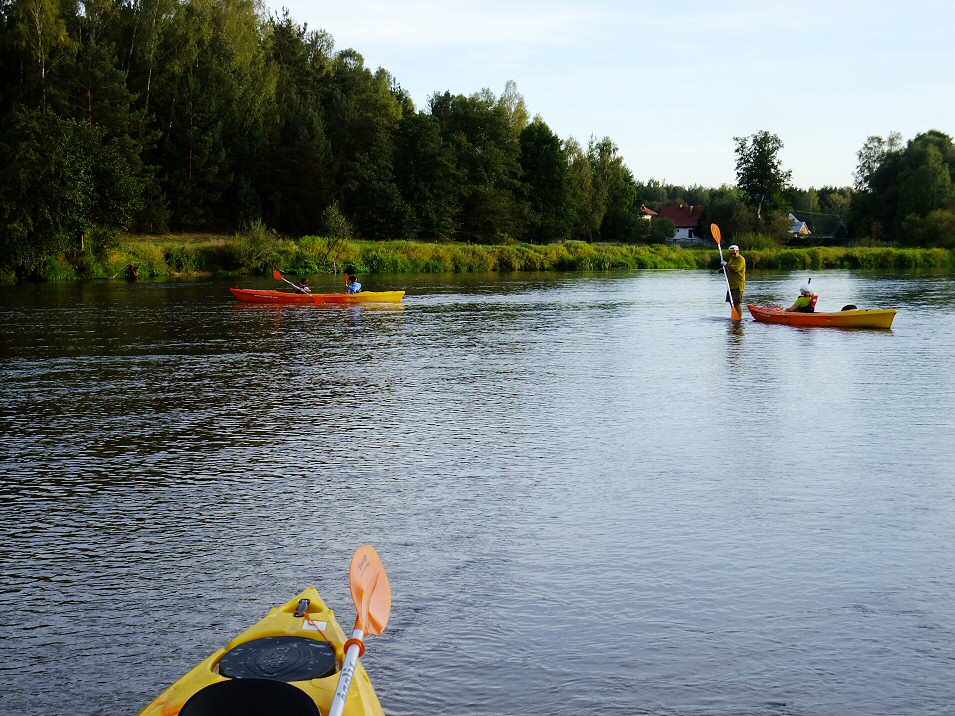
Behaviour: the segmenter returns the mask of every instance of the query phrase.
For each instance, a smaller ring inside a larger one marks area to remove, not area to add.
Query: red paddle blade
[[[275,279],[280,281],[284,280],[284,278],[280,272],[276,269],[274,269],[273,272],[273,276]]]
[[[367,635],[378,635],[385,630],[390,615],[392,599],[390,583],[380,558],[372,546],[366,544],[357,549],[352,559],[350,571],[350,586],[357,614],[356,628],[361,630]]]
[[[721,232],[717,224],[712,223],[710,227],[713,236],[717,244],[721,246]]]

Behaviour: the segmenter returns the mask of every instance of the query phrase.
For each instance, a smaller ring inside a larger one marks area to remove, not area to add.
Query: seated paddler
[[[804,312],[809,313],[814,312],[816,303],[818,299],[817,295],[813,293],[809,285],[805,284],[800,289],[800,294],[792,305],[784,310],[788,312]]]

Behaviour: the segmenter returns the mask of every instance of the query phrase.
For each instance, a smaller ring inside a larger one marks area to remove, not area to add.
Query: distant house
[[[649,208],[644,205],[641,205],[640,210],[641,217],[643,220],[650,221],[655,217],[658,216],[658,213]]]
[[[802,237],[810,235],[811,232],[807,223],[797,218],[794,214],[790,213],[788,217],[791,223],[790,230],[790,234],[795,237]]]
[[[658,213],[659,218],[668,219],[675,224],[675,234],[669,239],[669,243],[684,244],[705,244],[705,237],[698,235],[698,228],[706,208],[701,205],[681,205],[679,206],[667,206],[661,207]]]

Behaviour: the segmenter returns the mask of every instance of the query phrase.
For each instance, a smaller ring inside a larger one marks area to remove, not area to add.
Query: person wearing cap
[[[788,312],[813,312],[818,296],[814,294],[808,284],[804,284],[800,289],[800,294],[795,301],[793,305],[784,310]]]
[[[726,301],[729,302],[732,296],[732,304],[742,310],[743,304],[743,294],[745,290],[746,276],[746,263],[744,257],[742,256],[738,245],[734,244],[729,247],[730,261],[722,261],[722,266],[727,276],[730,290],[726,297]]]

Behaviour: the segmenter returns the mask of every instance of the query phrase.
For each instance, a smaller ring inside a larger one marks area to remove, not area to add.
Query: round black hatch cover
[[[242,644],[232,649],[221,658],[219,669],[221,674],[234,679],[257,678],[288,682],[321,678],[332,675],[336,670],[335,650],[329,643],[308,638],[292,636],[277,636],[258,639]]]

